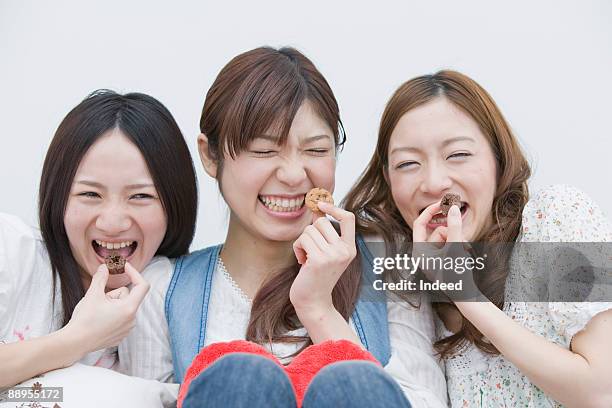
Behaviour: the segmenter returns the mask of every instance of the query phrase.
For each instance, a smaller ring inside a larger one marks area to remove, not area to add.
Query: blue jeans
[[[264,357],[246,353],[233,353],[222,357],[210,366],[191,382],[188,392],[183,403],[183,408],[210,407],[246,407],[250,408],[261,407],[296,407],[296,400],[291,383],[284,370],[272,361]],[[307,389],[303,402],[303,408],[382,407],[395,407],[410,408],[410,404],[407,400],[398,384],[380,367],[370,362],[360,361],[343,361],[326,366],[314,377]]]

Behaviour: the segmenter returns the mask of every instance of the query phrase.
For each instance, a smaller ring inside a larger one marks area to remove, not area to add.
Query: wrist
[[[61,362],[63,367],[67,367],[72,365],[80,360],[91,351],[86,336],[83,335],[83,332],[69,323],[54,333],[59,346],[61,350],[65,350],[65,353],[59,353],[62,357]]]
[[[332,303],[328,305],[306,305],[295,307],[296,314],[300,321],[306,328],[312,324],[319,324],[327,320],[331,317],[338,313]]]

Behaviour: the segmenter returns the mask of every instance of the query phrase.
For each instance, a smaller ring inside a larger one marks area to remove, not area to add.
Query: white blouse
[[[55,300],[53,297],[53,279],[50,262],[39,230],[30,227],[17,217],[0,213],[0,343],[10,343],[34,338],[49,334],[60,329],[62,325],[63,312],[60,281],[56,280]],[[114,367],[117,362],[117,347],[88,353],[80,362],[84,364],[108,368]]]
[[[0,213],[0,345],[37,338],[59,330],[62,325],[63,313],[60,282],[57,278],[54,298],[52,271],[47,252],[39,231],[29,226],[17,217]],[[64,400],[60,404],[64,408],[88,407],[99,408],[104,407],[127,406],[138,408],[170,407],[175,405],[178,386],[126,376],[110,369],[118,369],[118,359],[117,346],[89,353],[78,363],[67,368],[54,370],[23,382],[19,386],[30,387],[37,381],[45,387],[57,386],[64,388]],[[149,273],[158,277],[158,269],[166,272],[171,265],[167,258],[159,257],[153,259],[142,273],[146,280]],[[16,406],[5,402],[0,394],[0,406]],[[124,367],[130,363],[125,361]]]
[[[391,348],[391,357],[385,369],[398,383],[414,408],[447,407],[447,390],[443,372],[432,348],[435,331],[431,306],[427,300],[422,299],[420,309],[416,310],[407,304],[396,302],[388,302],[388,317]],[[136,326],[119,346],[120,364],[129,363],[122,371],[131,375],[163,381],[174,381],[167,325],[164,314],[164,298],[170,279],[171,269],[161,275],[153,278],[151,292],[144,301],[138,313]],[[250,316],[251,302],[235,283],[229,274],[218,264],[212,279],[212,290],[209,304],[205,345],[220,342],[244,339]],[[287,343],[276,343],[264,346],[284,363],[290,362],[289,356],[300,348],[303,344]],[[290,333],[296,335],[306,335],[306,329],[302,328]]]
[[[446,374],[450,401],[453,408],[466,407],[500,408],[505,407],[557,407],[561,406],[536,386],[511,363],[501,355],[488,355],[470,343],[460,350],[458,354],[446,360]],[[530,200],[523,211],[522,231],[518,241],[524,242],[612,242],[610,226],[602,212],[585,194],[574,188],[563,185],[556,185],[543,190]],[[596,302],[530,302],[508,301],[502,311],[529,330],[565,348],[569,348],[572,337],[586,326],[590,319],[598,313],[612,308],[612,303]],[[511,259],[506,288],[506,299],[520,299],[523,292],[534,286],[539,279],[548,278],[533,274],[536,269],[525,263],[517,264]],[[438,320],[438,333],[441,338],[449,335],[442,322]],[[564,273],[560,269],[549,273]]]

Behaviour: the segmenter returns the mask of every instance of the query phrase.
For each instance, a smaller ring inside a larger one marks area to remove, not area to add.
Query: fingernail
[[[318,201],[317,204],[318,208],[323,209],[329,209],[333,206],[329,203],[324,201]]]
[[[452,215],[457,216],[455,215],[460,215],[460,210],[458,206],[457,205],[453,205],[449,210],[449,213],[452,212]]]

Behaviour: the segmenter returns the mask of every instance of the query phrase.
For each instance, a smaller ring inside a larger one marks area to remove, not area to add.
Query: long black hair
[[[42,172],[39,191],[39,223],[52,268],[54,287],[57,276],[60,280],[63,311],[63,325],[67,324],[76,305],[84,295],[85,291],[79,273],[81,268],[73,256],[64,225],[64,216],[74,177],[81,160],[88,150],[102,135],[113,129],[119,129],[141,152],[147,165],[167,218],[167,232],[155,255],[176,257],[186,254],[193,238],[197,213],[197,191],[195,171],[188,147],[178,126],[171,114],[161,103],[152,97],[141,93],[130,93],[123,95],[107,90],[99,90],[92,93],[67,114],[57,129],[46,155]]]

